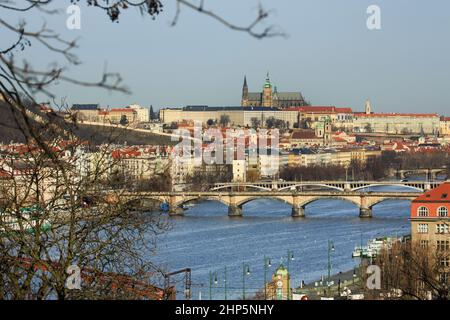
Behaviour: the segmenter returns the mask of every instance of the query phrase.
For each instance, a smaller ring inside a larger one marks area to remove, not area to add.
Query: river
[[[351,257],[354,247],[360,244],[362,238],[364,245],[370,239],[381,236],[405,235],[410,233],[409,211],[410,207],[409,201],[389,200],[374,206],[372,219],[360,219],[358,209],[354,204],[339,200],[320,200],[306,206],[306,219],[291,219],[291,206],[273,199],[263,199],[250,202],[243,206],[243,218],[228,218],[227,207],[220,203],[212,201],[201,202],[185,211],[185,216],[171,219],[172,229],[160,237],[155,262],[170,271],[186,268],[192,268],[192,299],[209,299],[210,289],[209,273],[217,271],[218,285],[213,284],[212,299],[225,299],[224,272],[227,267],[227,298],[239,299],[243,293],[243,263],[250,265],[250,275],[245,277],[247,297],[264,287],[264,256],[270,257],[273,266],[267,271],[267,280],[280,263],[286,265],[287,251],[292,250],[295,258],[290,263],[290,268],[293,286],[298,287],[302,280],[308,283],[327,274],[328,249],[328,240],[333,240],[335,249],[331,256],[333,274],[353,269],[360,261]],[[371,191],[411,191],[411,189],[394,187],[372,188]],[[177,277],[177,288],[180,292],[178,298],[182,298],[182,277]]]

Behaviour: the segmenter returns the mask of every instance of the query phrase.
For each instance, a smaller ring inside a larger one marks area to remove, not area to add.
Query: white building
[[[246,166],[247,161],[244,159],[238,160],[234,159],[232,164],[233,170],[233,182],[246,182],[246,178],[247,164]]]
[[[440,127],[440,117],[436,114],[413,114],[391,113],[373,113],[369,114],[365,113],[355,113],[353,121],[353,130],[356,132],[369,132],[395,134],[438,134]]]
[[[148,108],[141,106],[137,104],[133,104],[126,107],[135,110],[137,115],[136,120],[139,122],[149,122],[150,120],[150,113]]]

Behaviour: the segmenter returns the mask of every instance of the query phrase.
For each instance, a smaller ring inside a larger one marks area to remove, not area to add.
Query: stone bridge
[[[248,202],[259,199],[273,199],[281,201],[288,204],[292,207],[292,217],[305,217],[305,207],[312,202],[323,199],[337,199],[351,202],[359,208],[359,216],[362,218],[368,218],[372,217],[372,208],[377,204],[386,200],[412,200],[419,195],[417,192],[367,192],[347,191],[303,192],[291,191],[227,192],[219,191],[197,192],[132,192],[125,191],[120,194],[121,201],[131,203],[144,200],[150,200],[169,204],[169,214],[172,216],[183,215],[183,205],[193,201],[211,200],[220,202],[228,206],[228,215],[231,217],[239,217],[243,215],[243,206]]]
[[[434,169],[413,169],[397,170],[396,172],[397,178],[402,179],[406,178],[412,175],[425,175],[428,181],[429,180],[436,180],[437,176],[440,174],[448,174],[447,168],[438,168]]]
[[[341,191],[355,191],[363,189],[370,189],[371,187],[388,186],[395,186],[408,188],[423,192],[435,188],[443,182],[435,181],[353,181],[273,181],[260,182],[230,183],[216,183],[210,187],[210,191],[224,191],[243,190],[264,191],[302,191],[306,188],[311,187]]]

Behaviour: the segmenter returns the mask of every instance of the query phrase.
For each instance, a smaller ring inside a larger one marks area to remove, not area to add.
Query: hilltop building
[[[72,104],[71,112],[75,114],[80,121],[85,122],[90,122],[105,123],[118,124],[125,119],[127,124],[144,123],[149,122],[149,109],[145,107],[135,104],[122,108],[114,108],[110,109],[100,108],[98,104]]]
[[[440,120],[440,135],[445,136],[449,136],[450,134],[450,117],[441,117]]]
[[[263,92],[249,92],[248,89],[247,79],[245,75],[242,93],[241,106],[246,107],[250,106],[257,107],[267,107],[280,108],[282,109],[294,106],[302,106],[307,105],[307,103],[300,92],[278,92],[277,87],[272,85],[270,79],[268,72],[267,75],[262,91]]]
[[[284,121],[286,124],[287,128],[293,128],[298,121],[298,111],[293,111],[281,110],[269,107],[219,107],[197,106],[189,106],[182,108],[166,108],[160,110],[160,119],[162,123],[179,123],[185,121],[200,121],[205,127],[209,119],[216,123],[220,123],[221,117],[224,116],[228,116],[229,121],[228,125],[231,126],[252,127],[255,122],[259,123],[260,126],[265,127],[267,119],[272,118]]]

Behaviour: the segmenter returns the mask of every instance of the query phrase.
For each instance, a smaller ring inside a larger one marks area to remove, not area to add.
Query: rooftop
[[[292,133],[291,139],[319,139],[321,138],[317,137],[314,130],[297,130]]]
[[[71,109],[74,110],[92,110],[94,111],[99,109],[99,104],[73,104]]]
[[[413,202],[450,202],[450,182],[444,182],[438,187],[432,190],[426,192],[415,199],[414,198]]]
[[[404,113],[374,113],[368,114],[362,113],[358,113],[357,116],[360,117],[372,118],[377,117],[440,117],[436,114],[424,114]]]

